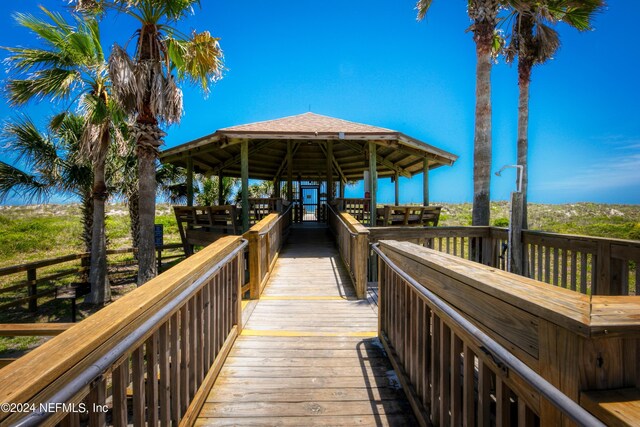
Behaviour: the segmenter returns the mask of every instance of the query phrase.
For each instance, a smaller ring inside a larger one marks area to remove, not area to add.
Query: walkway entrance
[[[197,425],[329,425],[333,426],[372,425],[416,425],[411,409],[377,337],[377,307],[364,300],[357,300],[347,271],[343,264],[326,227],[293,226],[289,239],[278,260],[263,294],[250,315],[201,411]]]
[[[319,205],[319,197],[320,189],[318,185],[312,186],[301,186],[301,195],[303,211],[303,222],[310,221],[318,221]]]

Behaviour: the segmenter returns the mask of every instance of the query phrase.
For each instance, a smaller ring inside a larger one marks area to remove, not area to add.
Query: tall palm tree
[[[29,200],[45,200],[55,194],[75,194],[80,200],[83,229],[81,237],[86,252],[91,251],[93,212],[93,200],[91,196],[92,182],[92,171],[90,165],[80,157],[80,141],[84,126],[84,120],[81,116],[68,114],[62,120],[58,116],[51,120],[49,131],[45,133],[40,131],[28,116],[19,116],[5,123],[0,136],[6,151],[15,154],[16,160],[27,168],[21,169],[13,165],[0,161],[0,202],[11,194],[17,194]]]
[[[207,92],[210,81],[220,78],[222,71],[222,54],[217,39],[211,36],[209,32],[193,33],[189,36],[180,33],[174,26],[191,12],[193,7],[200,4],[198,0],[113,0],[91,1],[81,0],[76,2],[79,8],[114,9],[137,20],[140,27],[134,34],[135,43],[130,56],[125,47],[114,44],[109,60],[109,69],[116,98],[125,111],[135,118],[133,134],[137,145],[139,189],[140,234],[138,285],[142,285],[156,275],[154,240],[154,230],[156,187],[156,162],[164,133],[160,127],[161,123],[168,125],[179,122],[183,113],[182,94],[176,81],[185,79],[198,84]]]
[[[86,301],[96,304],[104,304],[110,300],[110,289],[107,276],[105,221],[105,203],[107,196],[105,180],[106,157],[112,140],[124,144],[115,124],[124,118],[109,95],[109,83],[105,59],[101,45],[97,20],[90,16],[74,16],[71,24],[60,14],[41,8],[46,18],[42,19],[29,14],[15,14],[18,24],[28,29],[41,40],[43,47],[33,48],[8,48],[10,55],[7,60],[14,72],[8,83],[9,99],[15,105],[22,105],[33,99],[68,99],[72,97],[85,119],[81,143],[81,153],[92,162],[93,170],[93,224],[90,273],[91,292]]]
[[[489,225],[490,215],[490,189],[491,167],[492,138],[491,131],[491,76],[492,60],[497,48],[496,26],[498,22],[498,14],[502,2],[498,0],[468,0],[468,6],[467,10],[472,23],[470,27],[476,47],[476,98],[474,144],[474,193],[472,219],[472,225]],[[432,0],[418,0],[416,7],[418,11],[418,19],[422,20],[426,15],[432,3]]]
[[[559,35],[552,25],[563,22],[580,31],[590,30],[592,18],[604,5],[604,0],[544,0],[534,1],[508,0],[508,5],[512,12],[507,18],[512,20],[510,41],[506,49],[506,56],[507,62],[512,62],[518,57],[518,77],[519,93],[518,114],[517,163],[523,166],[522,182],[523,204],[523,228],[528,228],[527,207],[528,173],[528,130],[530,85],[532,69],[536,65],[542,64],[553,58],[560,46],[560,40]]]

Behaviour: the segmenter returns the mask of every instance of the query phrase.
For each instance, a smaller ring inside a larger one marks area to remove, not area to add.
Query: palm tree
[[[81,238],[86,252],[91,251],[93,212],[93,200],[91,196],[92,182],[92,171],[90,165],[80,157],[80,142],[84,126],[84,120],[81,116],[68,114],[62,119],[56,116],[51,122],[49,132],[45,133],[41,132],[29,117],[19,116],[4,124],[0,136],[7,152],[15,153],[17,162],[24,164],[28,169],[24,170],[4,162],[0,162],[0,202],[11,194],[17,194],[29,200],[45,200],[54,194],[67,194],[76,195],[80,200],[83,231]]]
[[[523,204],[523,228],[528,228],[527,207],[528,167],[528,138],[529,96],[532,68],[536,65],[542,64],[551,59],[560,47],[559,33],[550,26],[561,21],[580,31],[590,30],[592,17],[605,5],[603,0],[589,0],[573,1],[563,0],[529,1],[509,0],[508,4],[512,11],[508,18],[512,20],[512,24],[510,42],[506,49],[506,56],[507,62],[512,62],[518,57],[518,78],[519,92],[518,115],[517,163],[523,166],[522,182]]]
[[[79,0],[77,4],[79,8],[105,9],[110,8],[136,19],[141,27],[134,34],[135,44],[131,57],[125,47],[114,44],[109,60],[109,69],[114,88],[114,94],[123,109],[135,119],[133,131],[137,146],[139,190],[140,236],[138,285],[143,284],[156,275],[154,240],[155,199],[156,195],[156,162],[164,134],[159,125],[177,123],[183,114],[182,93],[176,81],[185,79],[198,84],[207,92],[210,81],[221,77],[222,68],[222,54],[217,39],[211,36],[209,32],[193,33],[188,37],[182,34],[173,26],[192,11],[193,6],[198,5],[199,0],[118,0],[86,1]]]
[[[91,160],[93,168],[93,223],[90,276],[91,292],[86,301],[96,304],[104,304],[110,300],[110,289],[107,276],[105,221],[105,203],[107,196],[105,180],[106,157],[112,140],[125,145],[115,124],[124,118],[109,95],[109,83],[97,20],[92,16],[79,17],[74,15],[72,25],[60,14],[41,8],[48,19],[41,19],[29,14],[15,14],[18,24],[28,29],[43,41],[43,48],[7,48],[11,54],[7,59],[15,73],[8,83],[9,98],[13,105],[24,104],[33,99],[57,98],[68,99],[72,95],[76,95],[77,105],[85,118],[81,144],[81,154]]]
[[[217,205],[221,199],[223,204],[234,204],[236,201],[233,195],[239,184],[239,178],[223,177],[222,180],[222,186],[218,185],[220,180],[208,177],[203,177],[200,182],[202,188],[196,198],[198,205]]]
[[[472,219],[472,225],[489,225],[490,215],[490,189],[492,140],[491,129],[491,76],[492,60],[499,44],[499,39],[496,35],[496,26],[498,22],[498,13],[502,2],[498,0],[468,0],[468,6],[467,10],[472,23],[470,27],[476,47],[476,98],[474,144],[474,193]],[[433,0],[417,0],[418,20],[423,20],[431,5]]]

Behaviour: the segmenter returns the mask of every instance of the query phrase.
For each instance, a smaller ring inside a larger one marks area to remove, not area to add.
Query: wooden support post
[[[333,200],[334,196],[333,185],[333,141],[327,141],[327,174],[327,203]]]
[[[28,287],[28,294],[30,298],[28,304],[29,311],[33,312],[37,312],[37,288],[36,279],[37,281],[36,268],[31,269],[27,270],[27,281],[29,282]]]
[[[429,203],[429,161],[426,157],[423,162],[423,205],[428,207]]]
[[[223,188],[223,180],[224,176],[223,174],[223,170],[221,169],[218,173],[218,205],[221,206],[225,204],[224,195],[222,190]]]
[[[187,206],[193,206],[194,199],[193,178],[194,173],[193,168],[193,161],[192,157],[187,157],[187,174],[186,178],[187,196]]]
[[[248,191],[249,170],[248,147],[248,140],[243,140],[241,144],[241,182],[242,188],[241,190],[242,200],[241,204],[242,208],[242,220],[243,232],[246,232],[249,228],[249,208]]]
[[[249,299],[260,299],[260,287],[262,278],[261,263],[261,249],[259,232],[255,230],[252,230],[245,234],[245,236],[248,241],[249,263],[249,278],[250,282],[249,295]]]
[[[274,197],[279,198],[280,198],[280,181],[279,177],[274,177],[273,183],[274,191]]]
[[[395,206],[399,206],[399,191],[400,193],[399,182],[400,176],[399,172],[395,172],[394,180],[395,188],[395,196],[394,200],[395,202]]]
[[[293,201],[293,163],[292,165],[293,158],[292,143],[289,139],[287,142],[287,199],[290,203]]]
[[[377,160],[376,145],[375,141],[369,141],[369,159],[370,193],[370,225],[375,227],[376,221],[376,215],[377,193]]]
[[[344,200],[345,195],[345,191],[346,181],[341,181],[340,184],[340,198],[343,198]]]
[[[522,233],[523,194],[520,192],[513,192],[511,195],[511,205],[510,220],[508,234],[508,244],[509,250],[507,262],[508,271],[513,273],[522,275],[523,267],[523,256]]]

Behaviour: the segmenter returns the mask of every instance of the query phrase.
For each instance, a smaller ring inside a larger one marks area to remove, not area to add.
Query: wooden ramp
[[[287,244],[280,256],[262,297],[247,320],[242,334],[237,340],[198,418],[198,425],[230,426],[243,425],[261,426],[288,425],[297,426],[416,425],[410,407],[377,337],[377,315],[367,300],[357,300],[348,274],[326,228],[311,228],[294,228]]]

